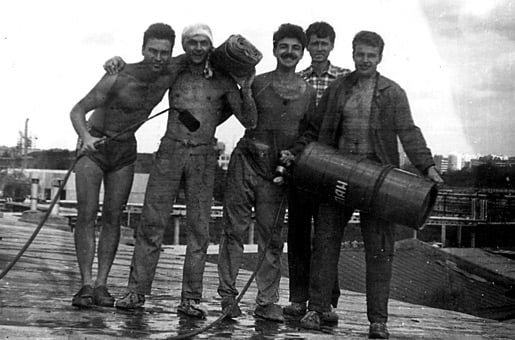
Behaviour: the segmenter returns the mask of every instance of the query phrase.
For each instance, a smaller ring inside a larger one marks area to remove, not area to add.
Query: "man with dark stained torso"
[[[278,292],[281,273],[281,257],[283,246],[281,235],[281,222],[275,223],[284,212],[286,187],[273,182],[274,171],[279,164],[279,152],[292,144],[298,134],[301,119],[315,108],[315,90],[294,71],[302,56],[306,43],[306,37],[301,27],[290,24],[283,24],[273,36],[273,53],[277,60],[277,66],[275,70],[256,77],[252,89],[258,113],[257,128],[247,130],[232,154],[227,175],[227,185],[224,197],[223,232],[220,244],[218,267],[220,281],[218,291],[222,298],[222,310],[232,318],[239,316],[241,312],[234,299],[238,294],[235,283],[243,257],[243,244],[244,234],[250,225],[253,206],[255,210],[255,222],[258,238],[258,253],[265,258],[256,275],[258,291],[256,299],[257,306],[254,312],[256,316],[273,321],[280,322],[284,321],[282,309],[277,303],[279,296]]]

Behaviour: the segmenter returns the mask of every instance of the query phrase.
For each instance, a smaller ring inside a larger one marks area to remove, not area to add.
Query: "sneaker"
[[[134,292],[128,292],[123,298],[116,300],[114,306],[119,309],[129,310],[134,309],[140,308],[144,305],[145,301],[145,297],[143,294],[139,294]]]
[[[221,304],[222,308],[222,312],[223,314],[227,314],[226,317],[229,318],[236,318],[238,317],[242,314],[241,310],[236,302],[236,299],[233,297],[224,297],[222,300]],[[229,313],[228,309],[231,308],[230,312]]]
[[[189,299],[182,299],[181,303],[178,307],[178,312],[182,313],[188,316],[204,319],[205,319],[208,313],[206,308],[205,307],[201,305],[199,300]]]
[[[279,305],[275,304],[264,305],[266,306],[258,305],[254,311],[254,315],[270,321],[279,322],[284,322],[284,318],[282,309]]]
[[[339,317],[334,308],[332,307],[331,306],[331,311],[327,312],[320,313],[320,318],[323,323],[335,324],[338,323]]]
[[[389,333],[385,322],[374,322],[370,324],[369,331],[369,339],[389,339]]]
[[[305,315],[307,310],[306,305],[306,303],[304,303],[292,302],[291,304],[284,307],[283,308],[283,313],[287,315],[294,316],[301,316]]]
[[[102,285],[102,286],[95,287],[93,290],[94,294],[94,304],[98,306],[111,307],[113,307],[115,299],[113,297],[108,291],[106,286]]]
[[[302,328],[318,330],[320,329],[321,320],[320,317],[320,313],[316,311],[308,311],[304,317],[300,320],[300,324]]]

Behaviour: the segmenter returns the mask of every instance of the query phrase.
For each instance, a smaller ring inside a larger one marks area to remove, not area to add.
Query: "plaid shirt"
[[[316,92],[316,104],[318,104],[324,92],[331,83],[339,77],[343,76],[351,72],[350,70],[338,67],[333,65],[329,62],[329,68],[319,76],[316,73],[311,65],[304,70],[299,72],[298,74],[311,85],[315,88]]]

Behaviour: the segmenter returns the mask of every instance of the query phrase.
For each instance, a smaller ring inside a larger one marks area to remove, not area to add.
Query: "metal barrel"
[[[347,155],[340,154],[337,149],[315,142],[307,146],[297,159],[292,173],[293,183],[298,189],[314,194],[323,200],[334,201],[343,205],[367,212],[385,220],[417,229],[423,226],[435,204],[438,191],[435,183],[427,179],[394,167],[390,165],[383,165],[359,156]]]

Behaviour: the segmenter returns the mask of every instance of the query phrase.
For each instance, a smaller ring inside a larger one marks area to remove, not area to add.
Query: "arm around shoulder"
[[[119,56],[114,56],[106,61],[103,66],[104,70],[110,75],[114,75],[120,72],[125,68],[126,62]]]

